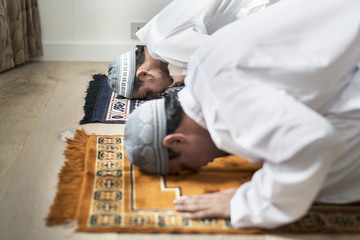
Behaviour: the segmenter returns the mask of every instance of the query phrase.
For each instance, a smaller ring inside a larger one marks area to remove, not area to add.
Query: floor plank
[[[0,186],[1,186],[10,169],[12,168],[13,164],[16,164],[16,160],[18,155],[21,151],[23,146],[22,145],[8,144],[4,144],[0,143]]]

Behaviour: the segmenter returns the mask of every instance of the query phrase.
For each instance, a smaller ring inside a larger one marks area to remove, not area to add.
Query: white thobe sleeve
[[[185,87],[179,95],[179,99],[186,114],[208,130],[217,147],[229,153],[247,157],[250,161],[262,159],[263,167],[255,173],[251,181],[241,186],[231,200],[231,222],[234,227],[250,227],[273,228],[289,223],[301,217],[311,205],[321,190],[333,162],[343,154],[345,147],[331,123],[326,117],[326,110],[336,99],[356,67],[360,57],[359,13],[359,1],[350,1],[346,5],[337,1],[317,1],[312,8],[308,8],[309,1],[281,1],[258,16],[247,17],[247,21],[239,21],[215,33],[209,41],[192,56],[189,66],[189,72],[185,80]],[[281,14],[287,16],[288,21],[276,20],[272,17]],[[246,38],[240,38],[240,32],[250,30]],[[296,8],[296,12],[286,10]],[[310,22],[317,23],[310,26]]]
[[[178,28],[174,28],[172,32],[166,36],[161,36],[157,29],[157,22],[155,18],[152,21],[148,23],[146,27],[137,32],[137,35],[140,41],[147,46],[149,54],[154,58],[164,61],[173,65],[180,68],[186,69],[188,63],[191,56],[199,46],[201,46],[203,42],[209,38],[205,25],[202,23],[188,23]]]
[[[136,34],[140,41],[147,46],[149,54],[154,58],[164,61],[181,68],[186,69],[190,58],[197,48],[203,44],[212,34],[226,25],[246,16],[259,11],[277,0],[225,0],[221,1],[213,0],[202,0],[198,1],[184,0],[174,0],[158,14],[153,18],[142,28]]]
[[[337,140],[332,126],[325,118],[295,99],[284,91],[257,81],[239,81],[241,73],[225,71],[218,76],[218,84],[191,84],[184,89],[180,97],[185,112],[192,118],[201,123],[201,114],[209,131],[217,147],[232,154],[243,155],[245,151],[264,160],[262,169],[257,171],[250,182],[241,186],[231,200],[231,222],[234,227],[250,227],[273,228],[293,221],[305,214],[319,191],[329,171],[331,164],[343,151],[343,144]],[[196,80],[201,81],[202,77]]]

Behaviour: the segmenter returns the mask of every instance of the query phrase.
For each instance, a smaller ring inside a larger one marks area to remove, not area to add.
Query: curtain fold
[[[41,38],[40,20],[37,0],[0,0],[0,72],[20,64],[27,62],[32,57],[40,56],[43,54]]]

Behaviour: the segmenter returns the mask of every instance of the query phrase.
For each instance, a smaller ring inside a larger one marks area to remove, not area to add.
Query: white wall
[[[172,0],[38,0],[39,9],[44,52],[44,56],[38,58],[35,60],[54,61],[110,61],[117,56],[126,51],[134,48],[135,45],[141,43],[137,40],[131,39],[130,34],[130,22],[147,22]]]

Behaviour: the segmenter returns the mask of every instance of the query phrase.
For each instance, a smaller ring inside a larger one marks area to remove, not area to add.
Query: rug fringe
[[[46,219],[46,225],[50,226],[61,223],[68,222],[75,220],[75,216],[80,195],[85,167],[84,162],[85,161],[86,147],[87,143],[90,136],[85,133],[84,129],[80,130],[77,130],[73,140],[67,139],[68,144],[64,154],[67,160],[64,165],[59,175],[59,181],[56,196],[52,206],[51,206],[49,215]]]
[[[99,100],[101,92],[101,90],[98,90],[103,88],[103,78],[107,76],[106,75],[100,74],[97,74],[93,75],[93,80],[89,82],[89,87],[88,85],[87,93],[85,99],[85,104],[83,108],[84,112],[84,116],[82,120],[81,119],[80,124],[84,124],[92,122],[95,118],[96,111],[96,106]]]

